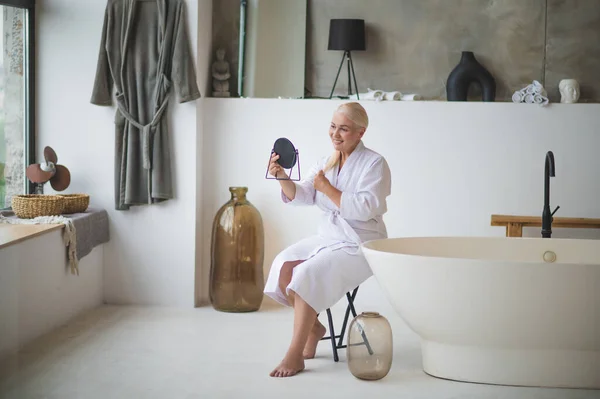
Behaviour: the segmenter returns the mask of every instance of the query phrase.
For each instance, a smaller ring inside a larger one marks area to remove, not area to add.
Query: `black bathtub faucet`
[[[560,207],[561,206],[557,206],[553,212],[550,212],[549,197],[550,199],[550,177],[555,177],[555,164],[554,155],[552,151],[548,151],[546,155],[545,162],[544,185],[544,206],[542,214],[542,238],[550,238],[552,233],[552,226],[553,216]]]

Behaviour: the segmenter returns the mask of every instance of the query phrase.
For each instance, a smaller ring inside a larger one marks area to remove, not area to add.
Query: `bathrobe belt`
[[[343,217],[341,217],[338,209],[333,211],[329,212],[329,221],[330,225],[338,226],[339,225],[342,229],[346,238],[348,238],[349,242],[356,245],[356,249],[344,248],[343,249],[347,254],[355,255],[361,253],[361,246],[362,240],[354,230]]]
[[[125,108],[124,104],[120,101],[117,102],[118,109],[125,119],[141,131],[143,150],[143,168],[149,170],[152,168],[152,158],[150,142],[152,132],[160,122],[170,99],[166,96],[160,107],[156,112],[151,122],[145,125],[143,125],[136,121],[130,113]]]

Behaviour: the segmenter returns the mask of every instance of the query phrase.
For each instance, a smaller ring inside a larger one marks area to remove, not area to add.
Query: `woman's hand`
[[[320,170],[315,177],[313,183],[313,187],[318,191],[325,193],[331,185],[329,181],[325,176],[323,170]]]
[[[313,181],[313,186],[315,190],[319,191],[329,198],[337,207],[341,207],[341,198],[342,192],[335,188],[325,176],[323,171],[321,169],[315,177]]]
[[[284,169],[283,168],[277,161],[279,159],[279,155],[275,153],[272,153],[269,165],[269,173],[274,177],[278,178],[287,179],[288,177]]]
[[[268,170],[271,175],[276,178],[279,182],[283,192],[289,200],[294,200],[296,192],[296,186],[293,181],[289,180],[288,176],[284,169],[277,161],[279,159],[279,155],[273,152],[271,156]]]

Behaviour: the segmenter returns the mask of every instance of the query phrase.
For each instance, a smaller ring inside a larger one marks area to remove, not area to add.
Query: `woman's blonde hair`
[[[366,130],[368,128],[369,120],[366,110],[357,102],[351,102],[342,104],[336,109],[335,113],[341,113],[354,123],[354,128],[362,128]],[[341,152],[336,150],[332,154],[324,168],[323,171],[325,173],[337,165],[341,158]]]

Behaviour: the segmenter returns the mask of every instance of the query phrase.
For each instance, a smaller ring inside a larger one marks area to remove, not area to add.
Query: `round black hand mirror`
[[[286,169],[290,169],[296,165],[297,159],[297,152],[294,146],[291,141],[286,138],[280,138],[275,141],[275,143],[272,151],[279,155],[279,159],[277,161],[282,167]]]

